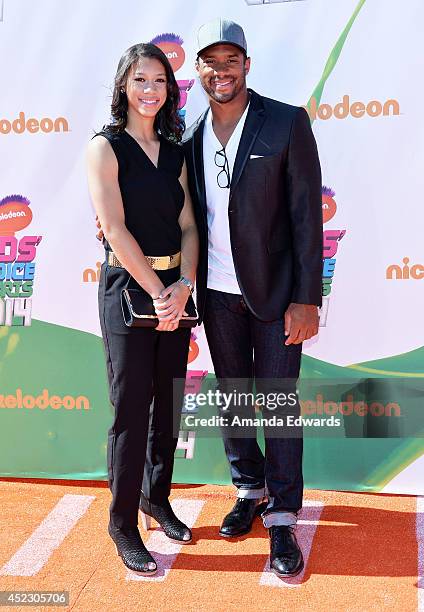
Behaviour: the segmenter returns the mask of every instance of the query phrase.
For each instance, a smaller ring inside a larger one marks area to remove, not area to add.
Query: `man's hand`
[[[186,303],[190,293],[188,287],[178,282],[176,282],[162,290],[160,295],[160,299],[154,301],[155,310],[159,320],[159,325],[155,328],[159,331],[173,331],[178,328],[179,322],[183,315],[187,315],[185,308]]]
[[[295,344],[299,344],[306,340],[310,339],[318,333],[319,324],[318,307],[314,305],[291,303],[287,309],[284,316],[285,335],[289,337],[285,340],[285,345]]]
[[[175,319],[179,320],[183,315],[188,298],[190,295],[190,291],[187,286],[179,282],[175,282],[162,290],[160,294],[161,302],[155,302],[155,308],[160,320],[170,320]]]
[[[99,241],[103,241],[104,235],[100,222],[97,215],[96,216],[96,226],[99,231],[97,232],[96,237]]]

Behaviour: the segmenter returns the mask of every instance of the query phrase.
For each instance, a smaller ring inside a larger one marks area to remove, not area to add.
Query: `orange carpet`
[[[305,491],[305,510],[318,511],[318,522],[306,514],[298,529],[313,535],[305,571],[298,583],[282,582],[265,570],[269,550],[266,530],[258,519],[250,535],[233,540],[218,537],[219,522],[233,504],[232,488],[207,485],[175,486],[172,495],[173,503],[196,519],[193,526],[194,543],[174,550],[161,544],[163,535],[160,530],[141,533],[144,540],[156,544],[158,563],[170,566],[156,579],[132,579],[116,553],[106,530],[110,495],[104,483],[79,483],[16,481],[1,479],[0,484],[1,506],[0,529],[0,591],[69,591],[69,606],[64,609],[84,612],[101,611],[200,611],[281,610],[365,611],[374,610],[413,611],[421,608],[418,584],[417,501],[415,497],[318,491]],[[9,610],[48,610],[42,606],[18,607]]]

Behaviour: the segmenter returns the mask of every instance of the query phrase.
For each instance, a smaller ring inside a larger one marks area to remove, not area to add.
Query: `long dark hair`
[[[121,133],[127,125],[128,102],[126,93],[121,90],[126,87],[128,76],[132,66],[138,62],[141,57],[152,58],[159,60],[165,69],[167,85],[167,97],[165,103],[158,112],[155,119],[154,129],[169,140],[176,142],[181,140],[185,127],[178,110],[180,99],[179,88],[169,60],[160,48],[150,43],[139,43],[126,50],[120,59],[115,77],[111,108],[111,122],[102,129],[115,133]]]

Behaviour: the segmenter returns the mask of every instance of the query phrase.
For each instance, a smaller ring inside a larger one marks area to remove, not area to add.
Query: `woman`
[[[183,385],[173,394],[173,379],[185,379],[190,335],[190,329],[178,327],[194,282],[198,256],[198,238],[187,183],[186,169],[182,149],[175,143],[181,139],[183,126],[178,113],[179,91],[172,69],[164,53],[153,44],[137,44],[128,49],[121,58],[116,75],[111,110],[113,121],[91,140],[88,149],[88,173],[90,194],[105,237],[106,261],[102,266],[99,288],[99,312],[106,355],[111,399],[114,409],[114,421],[108,435],[108,474],[112,497],[108,530],[125,565],[137,573],[149,576],[157,571],[156,563],[142,542],[137,524],[139,506],[147,518],[155,517],[169,537],[182,543],[191,541],[191,531],[174,514],[168,501],[177,439],[173,432],[173,415],[177,414],[183,400]],[[135,328],[125,326],[121,306],[121,294],[129,282],[130,287],[142,287],[151,297],[160,322],[156,328]],[[149,410],[153,397],[154,403],[149,423]]]

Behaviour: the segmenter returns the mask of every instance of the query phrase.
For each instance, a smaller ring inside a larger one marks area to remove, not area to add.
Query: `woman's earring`
[[[122,87],[121,86],[120,92],[125,94],[125,89]]]

